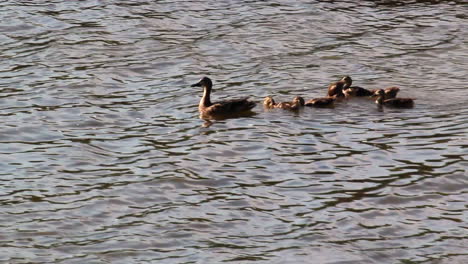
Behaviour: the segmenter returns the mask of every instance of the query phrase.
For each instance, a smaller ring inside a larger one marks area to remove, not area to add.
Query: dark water
[[[0,208],[0,263],[391,263],[467,263],[468,255],[468,177],[468,97],[467,92],[468,47],[467,6],[465,1],[83,1],[1,1],[0,6]],[[308,98],[323,96],[328,83],[350,74],[357,85],[372,88],[400,86],[400,96],[417,98],[415,109],[379,111],[372,101],[358,99],[340,103],[333,109],[305,109],[297,113],[264,110],[258,105],[254,117],[223,120],[204,128],[196,108],[202,91],[188,86],[206,74],[214,80],[214,99],[246,96],[259,102],[268,94],[285,101],[298,94]]]

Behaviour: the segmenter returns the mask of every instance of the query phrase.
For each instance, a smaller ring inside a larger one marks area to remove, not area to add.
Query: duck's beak
[[[201,87],[202,86],[201,81],[196,83],[191,85],[191,87]]]

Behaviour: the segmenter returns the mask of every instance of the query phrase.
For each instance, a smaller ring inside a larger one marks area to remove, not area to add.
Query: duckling
[[[263,105],[265,109],[271,109],[275,108],[276,103],[274,99],[270,96],[269,96],[265,97],[265,98],[263,102]]]
[[[305,101],[305,106],[314,107],[329,107],[333,106],[336,99],[336,97],[323,97],[321,98],[317,98],[311,99],[306,102]]]
[[[304,106],[305,102],[305,101],[302,97],[298,96],[297,96],[293,98],[292,102],[282,102],[277,105],[277,109],[278,108],[289,110],[297,110]]]
[[[368,90],[364,88],[356,86],[352,86],[354,87],[350,87],[342,92],[347,96],[345,97],[353,97],[351,96],[360,97],[370,96],[374,95],[374,91]]]
[[[377,93],[378,97],[376,101],[374,102],[380,106],[386,106],[398,108],[412,108],[414,105],[414,100],[410,98],[398,98],[384,99],[385,97],[385,92],[383,89],[379,89],[376,93]]]
[[[249,111],[256,106],[256,103],[248,100],[247,98],[236,99],[216,102],[212,103],[210,99],[210,95],[212,90],[213,85],[211,79],[207,77],[203,77],[198,83],[191,85],[191,87],[203,87],[203,95],[199,103],[199,110],[201,118],[208,118],[218,116],[223,116],[235,114],[238,114]]]
[[[274,99],[270,96],[269,96],[265,98],[263,102],[264,108],[268,109],[279,108],[277,109],[292,110],[297,110],[304,106],[304,100],[302,97],[298,96],[294,97],[293,101],[291,102],[284,102],[276,103]]]
[[[385,92],[384,98],[385,100],[388,99],[396,98],[396,96],[400,90],[400,88],[396,87],[389,87],[384,89],[384,94]],[[373,96],[378,96],[379,89],[375,89],[377,90],[372,90],[373,94]]]
[[[357,86],[355,86],[351,87],[352,83],[352,78],[349,76],[345,76],[339,81],[343,81],[345,84],[343,88],[343,92],[346,97],[356,96],[357,97],[371,96],[374,95],[374,91],[371,91],[361,87]]]
[[[345,81],[341,80],[340,81],[329,84],[327,96],[330,97],[342,97],[346,96],[343,94],[343,88],[345,85],[346,84]]]

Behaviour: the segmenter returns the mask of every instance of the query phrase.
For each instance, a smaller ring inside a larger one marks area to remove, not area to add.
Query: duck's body
[[[336,97],[323,97],[321,98],[317,98],[311,99],[305,102],[305,106],[314,107],[329,107],[333,106],[336,99],[334,98]]]
[[[295,97],[292,102],[284,102],[276,103],[274,99],[270,96],[269,96],[264,99],[263,104],[266,109],[275,109],[273,108],[288,110],[297,110],[304,106],[304,100],[302,97],[298,96]]]
[[[230,100],[219,101],[215,103],[206,103],[205,100],[202,104],[202,99],[198,108],[200,113],[205,116],[224,115],[234,114],[243,112],[251,110],[257,104],[254,102],[248,101],[248,98],[242,98],[238,99],[234,99]]]
[[[375,101],[377,105],[381,106],[385,106],[397,108],[412,108],[414,105],[414,99],[408,98],[397,98],[385,99],[385,92],[382,88],[376,92],[378,96],[377,100]]]
[[[210,95],[212,90],[212,83],[211,79],[207,77],[203,77],[198,83],[192,85],[192,87],[203,87],[204,91],[203,95],[199,103],[198,109],[202,118],[208,118],[222,116],[239,114],[249,111],[256,106],[256,103],[248,100],[248,98],[244,98],[238,99],[228,100],[212,103],[210,99]]]
[[[361,87],[356,86],[352,86],[343,91],[346,97],[365,97],[374,95],[374,91],[369,90]]]

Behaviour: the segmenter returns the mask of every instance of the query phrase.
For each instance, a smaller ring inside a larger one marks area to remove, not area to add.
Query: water
[[[461,1],[247,1],[5,1],[0,4],[0,59],[0,205],[0,263],[8,263],[362,263],[467,263],[467,230],[468,104],[466,71],[468,67],[467,6]],[[300,94],[308,99],[325,95],[328,83],[350,74],[357,85],[369,88],[400,86],[400,96],[417,98],[415,109],[378,109],[372,101],[356,99],[338,104],[334,109],[305,109],[299,112],[265,111],[258,105],[253,117],[217,121],[205,128],[196,108],[202,91],[189,85],[208,75],[214,80],[213,100],[247,96],[259,103],[267,94],[282,102]]]

